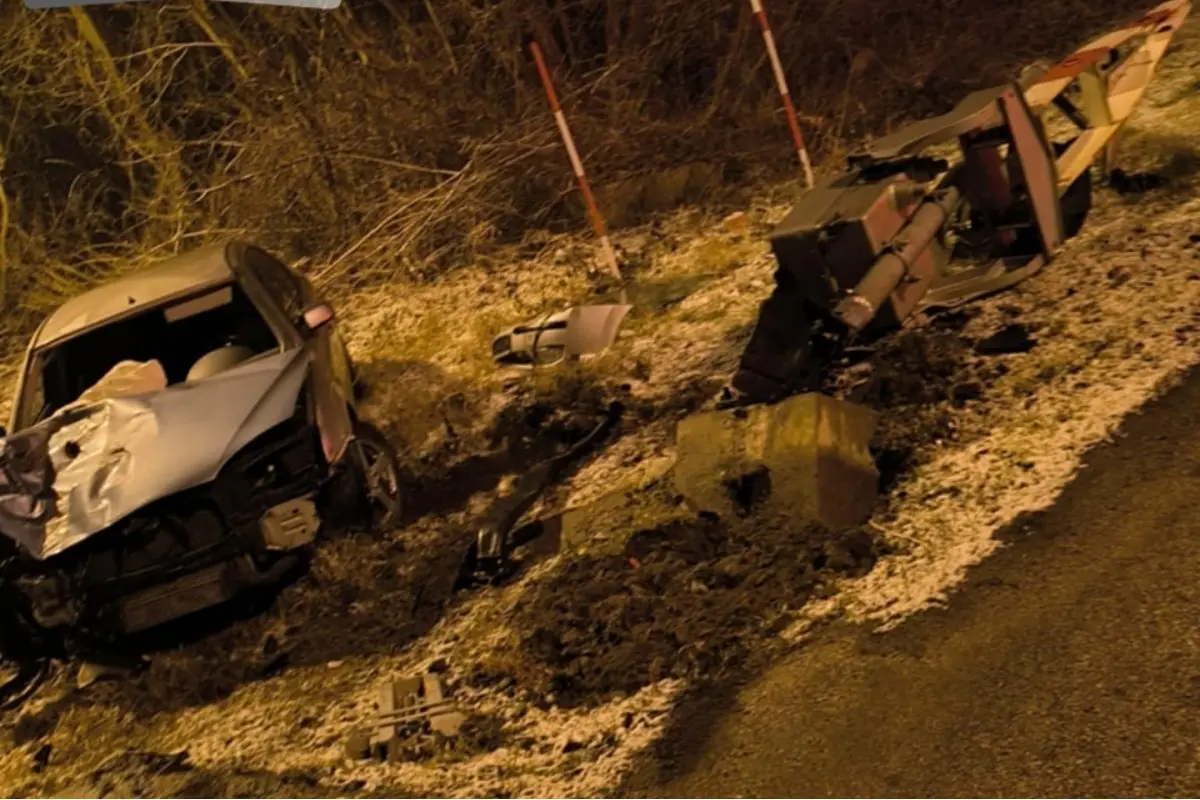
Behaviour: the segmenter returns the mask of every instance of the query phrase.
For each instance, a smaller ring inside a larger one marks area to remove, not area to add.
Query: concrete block
[[[681,421],[676,432],[677,455],[673,483],[691,507],[723,516],[763,513],[840,528],[860,524],[868,518],[878,494],[878,475],[869,447],[878,416],[871,409],[814,392],[788,398],[775,405],[698,413]]]

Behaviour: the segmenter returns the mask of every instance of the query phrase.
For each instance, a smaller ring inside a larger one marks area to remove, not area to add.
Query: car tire
[[[383,433],[376,426],[364,421],[355,421],[352,461],[362,523],[372,532],[383,532],[397,527],[401,521],[403,510],[399,460],[394,448]]]

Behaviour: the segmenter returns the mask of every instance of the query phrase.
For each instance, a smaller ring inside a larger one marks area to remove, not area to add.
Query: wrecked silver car
[[[104,648],[113,641],[229,600],[245,589],[274,584],[299,564],[304,551],[325,525],[385,528],[399,516],[399,472],[395,454],[379,431],[357,417],[354,368],[334,326],[332,311],[306,279],[257,246],[235,242],[187,253],[72,299],[45,320],[29,345],[13,404],[9,433],[0,442],[0,653],[9,658],[54,656]]]

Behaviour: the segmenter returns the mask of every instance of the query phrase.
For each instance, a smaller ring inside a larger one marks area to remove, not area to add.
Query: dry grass
[[[566,164],[521,41],[533,32],[550,58],[590,173],[599,185],[665,168],[641,193],[673,196],[683,167],[703,162],[737,185],[749,174],[795,172],[788,141],[748,5],[722,3],[501,0],[403,4],[388,0],[348,0],[338,11],[313,13],[254,5],[210,5],[199,1],[36,12],[9,3],[0,14],[0,116],[8,121],[1,140],[0,294],[9,311],[39,312],[100,278],[217,237],[247,234],[293,258],[302,258],[335,296],[488,259],[497,244],[528,240],[531,229],[577,229],[582,223]],[[872,2],[779,4],[771,15],[813,151],[832,158],[865,133],[882,131],[900,117],[938,112],[969,89],[1010,76],[1016,67],[1130,11],[1123,2],[1042,4],[1021,0],[985,16],[951,8],[932,15],[922,3],[895,5],[882,12]]]

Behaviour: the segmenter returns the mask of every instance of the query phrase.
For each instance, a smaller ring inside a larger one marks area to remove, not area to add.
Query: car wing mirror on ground
[[[324,326],[333,321],[335,315],[331,306],[325,303],[321,303],[310,307],[303,312],[300,320],[301,326],[312,333]]]
[[[617,337],[619,328],[632,306],[621,304],[614,305],[578,306],[556,313],[552,313],[505,331],[494,339],[492,347],[493,358],[498,364],[520,366],[546,366],[559,363],[567,358],[597,354],[609,348]]]

